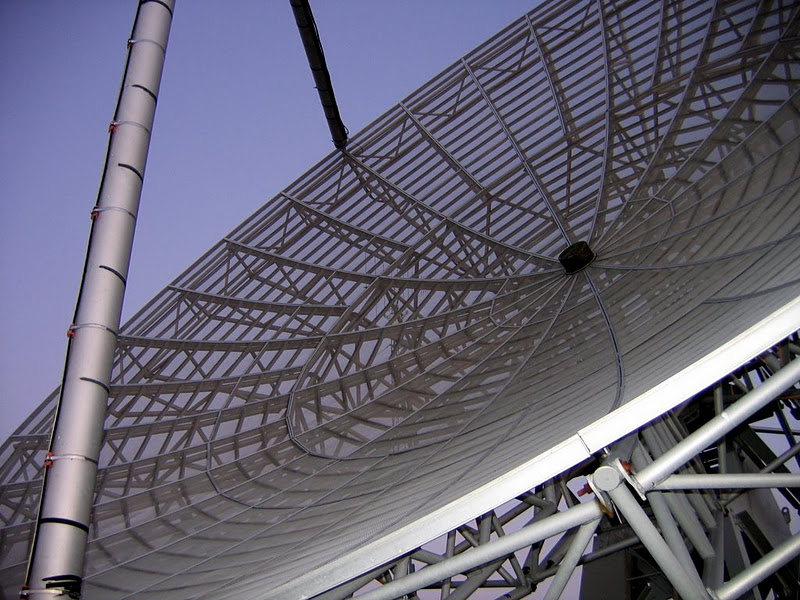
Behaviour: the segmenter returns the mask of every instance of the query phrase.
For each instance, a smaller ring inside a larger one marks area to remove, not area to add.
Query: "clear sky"
[[[136,0],[1,0],[0,9],[0,313],[0,440],[4,440],[59,383],[66,344],[65,333],[72,317],[89,229],[89,212],[94,204],[107,143],[107,127],[114,111]],[[225,4],[209,0],[177,0],[146,174],[124,309],[127,319],[220,238],[333,149],[288,0],[239,0]],[[359,130],[435,74],[531,8],[536,0],[311,0],[343,119],[352,133]]]

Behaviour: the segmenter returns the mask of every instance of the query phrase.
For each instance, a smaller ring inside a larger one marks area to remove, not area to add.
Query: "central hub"
[[[558,259],[565,270],[566,274],[573,274],[577,273],[585,268],[595,260],[596,256],[586,241],[580,241],[573,244],[566,249],[559,255]]]

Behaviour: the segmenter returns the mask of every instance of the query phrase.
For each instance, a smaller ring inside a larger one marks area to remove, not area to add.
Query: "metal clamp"
[[[636,492],[643,501],[646,501],[645,489],[634,476],[631,471],[631,467],[628,463],[617,458],[612,464],[618,469],[622,476],[627,482]]]
[[[111,333],[115,336],[117,336],[117,332],[110,328],[104,325],[95,323],[90,323],[76,324],[72,323],[69,327],[67,331],[67,337],[72,338],[77,330],[85,328],[89,328],[100,329]]]
[[[133,213],[126,209],[121,207],[115,206],[96,206],[92,208],[90,215],[93,220],[97,217],[99,213],[109,211],[114,211],[121,212],[130,216],[131,218],[136,219],[136,217]]]
[[[49,588],[44,589],[21,589],[19,593],[19,598],[26,598],[31,595],[46,594],[57,596],[67,596],[70,594],[66,591],[61,589]]]

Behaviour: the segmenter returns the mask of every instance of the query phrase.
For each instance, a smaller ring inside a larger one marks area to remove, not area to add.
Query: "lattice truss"
[[[800,586],[800,563],[797,559],[773,566],[768,575],[748,582],[743,596],[731,583],[755,570],[770,552],[786,544],[800,545],[788,526],[800,513],[800,487],[766,482],[776,475],[800,483],[800,404],[797,384],[777,393],[741,424],[720,435],[648,494],[640,512],[645,521],[636,521],[636,509],[620,507],[599,489],[598,472],[619,460],[633,479],[654,462],[666,459],[667,451],[688,443],[722,413],[745,403],[753,391],[800,356],[797,333],[667,414],[595,456],[486,513],[401,556],[319,596],[314,600],[384,600],[388,598],[419,600],[480,598],[502,600],[576,598],[583,600],[634,598],[641,600],[667,600],[676,596],[675,585],[660,567],[666,553],[685,566],[684,579],[699,582],[697,591],[683,597],[702,598],[703,588],[715,590],[714,599],[794,598]],[[604,503],[602,511],[565,523],[565,517],[593,502],[596,493]],[[764,477],[756,487],[736,489],[744,479]],[[642,536],[640,523],[652,522],[659,530]],[[656,546],[662,534],[668,549]]]
[[[736,339],[752,346],[725,359],[741,364],[800,325],[792,321],[776,339],[753,339],[760,327],[793,306],[800,290],[798,7],[792,1],[600,1],[546,2],[425,84],[268,202],[144,307],[122,330],[114,367],[89,546],[85,590],[92,598],[289,597],[318,593],[478,516],[550,478],[690,396],[737,366],[710,367],[682,382],[668,401],[643,402],[649,393]],[[57,393],[51,395],[1,449],[2,585],[16,594],[36,513],[42,465]],[[597,259],[581,272],[568,276],[557,259],[565,247],[587,241]]]

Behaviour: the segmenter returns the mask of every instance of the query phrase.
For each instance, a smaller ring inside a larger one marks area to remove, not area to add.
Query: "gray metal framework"
[[[793,382],[800,380],[800,348],[795,335],[671,412],[580,465],[379,568],[318,596],[314,600],[452,599],[476,598],[519,599],[531,596],[553,600],[560,597],[578,567],[586,568],[581,598],[616,598],[667,599],[677,592],[681,598],[793,598],[800,589],[800,534],[792,535],[788,522],[800,513],[800,471],[786,467],[800,456],[797,427],[764,428],[758,424],[771,420],[785,423],[800,418],[799,389]],[[785,506],[782,512],[769,488],[775,488]],[[577,597],[576,583],[564,597]]]
[[[661,465],[677,468],[647,436],[670,424],[643,428],[800,329],[800,128],[798,6],[790,1],[663,0],[545,2],[428,82],[290,185],[190,267],[128,322],[118,339],[88,547],[85,587],[90,598],[262,598],[293,600],[329,593],[344,582],[406,572],[424,544],[449,531],[469,531],[478,543],[500,533],[490,514],[517,498],[544,511],[558,509],[557,481],[611,449],[610,458],[640,428],[644,440],[630,448],[634,487],[643,487],[662,534],[635,507],[612,462],[596,467],[591,483],[654,554],[667,582],[701,588],[687,565],[692,553],[677,540],[693,534],[692,547],[713,562],[696,528],[667,519],[671,492],[649,490],[660,478],[641,475]],[[0,586],[17,588],[35,513],[55,394],[41,405],[0,450]],[[580,557],[583,543],[609,527],[593,501],[553,515],[524,546],[580,525],[563,560],[565,574]],[[453,580],[448,587],[462,597],[510,560],[501,552],[478,564],[482,573],[469,585]],[[559,256],[586,241],[595,260],[566,273]],[[706,586],[731,599],[740,583],[720,584],[720,566]],[[765,573],[796,551],[777,545]],[[785,490],[786,480],[763,479]]]

